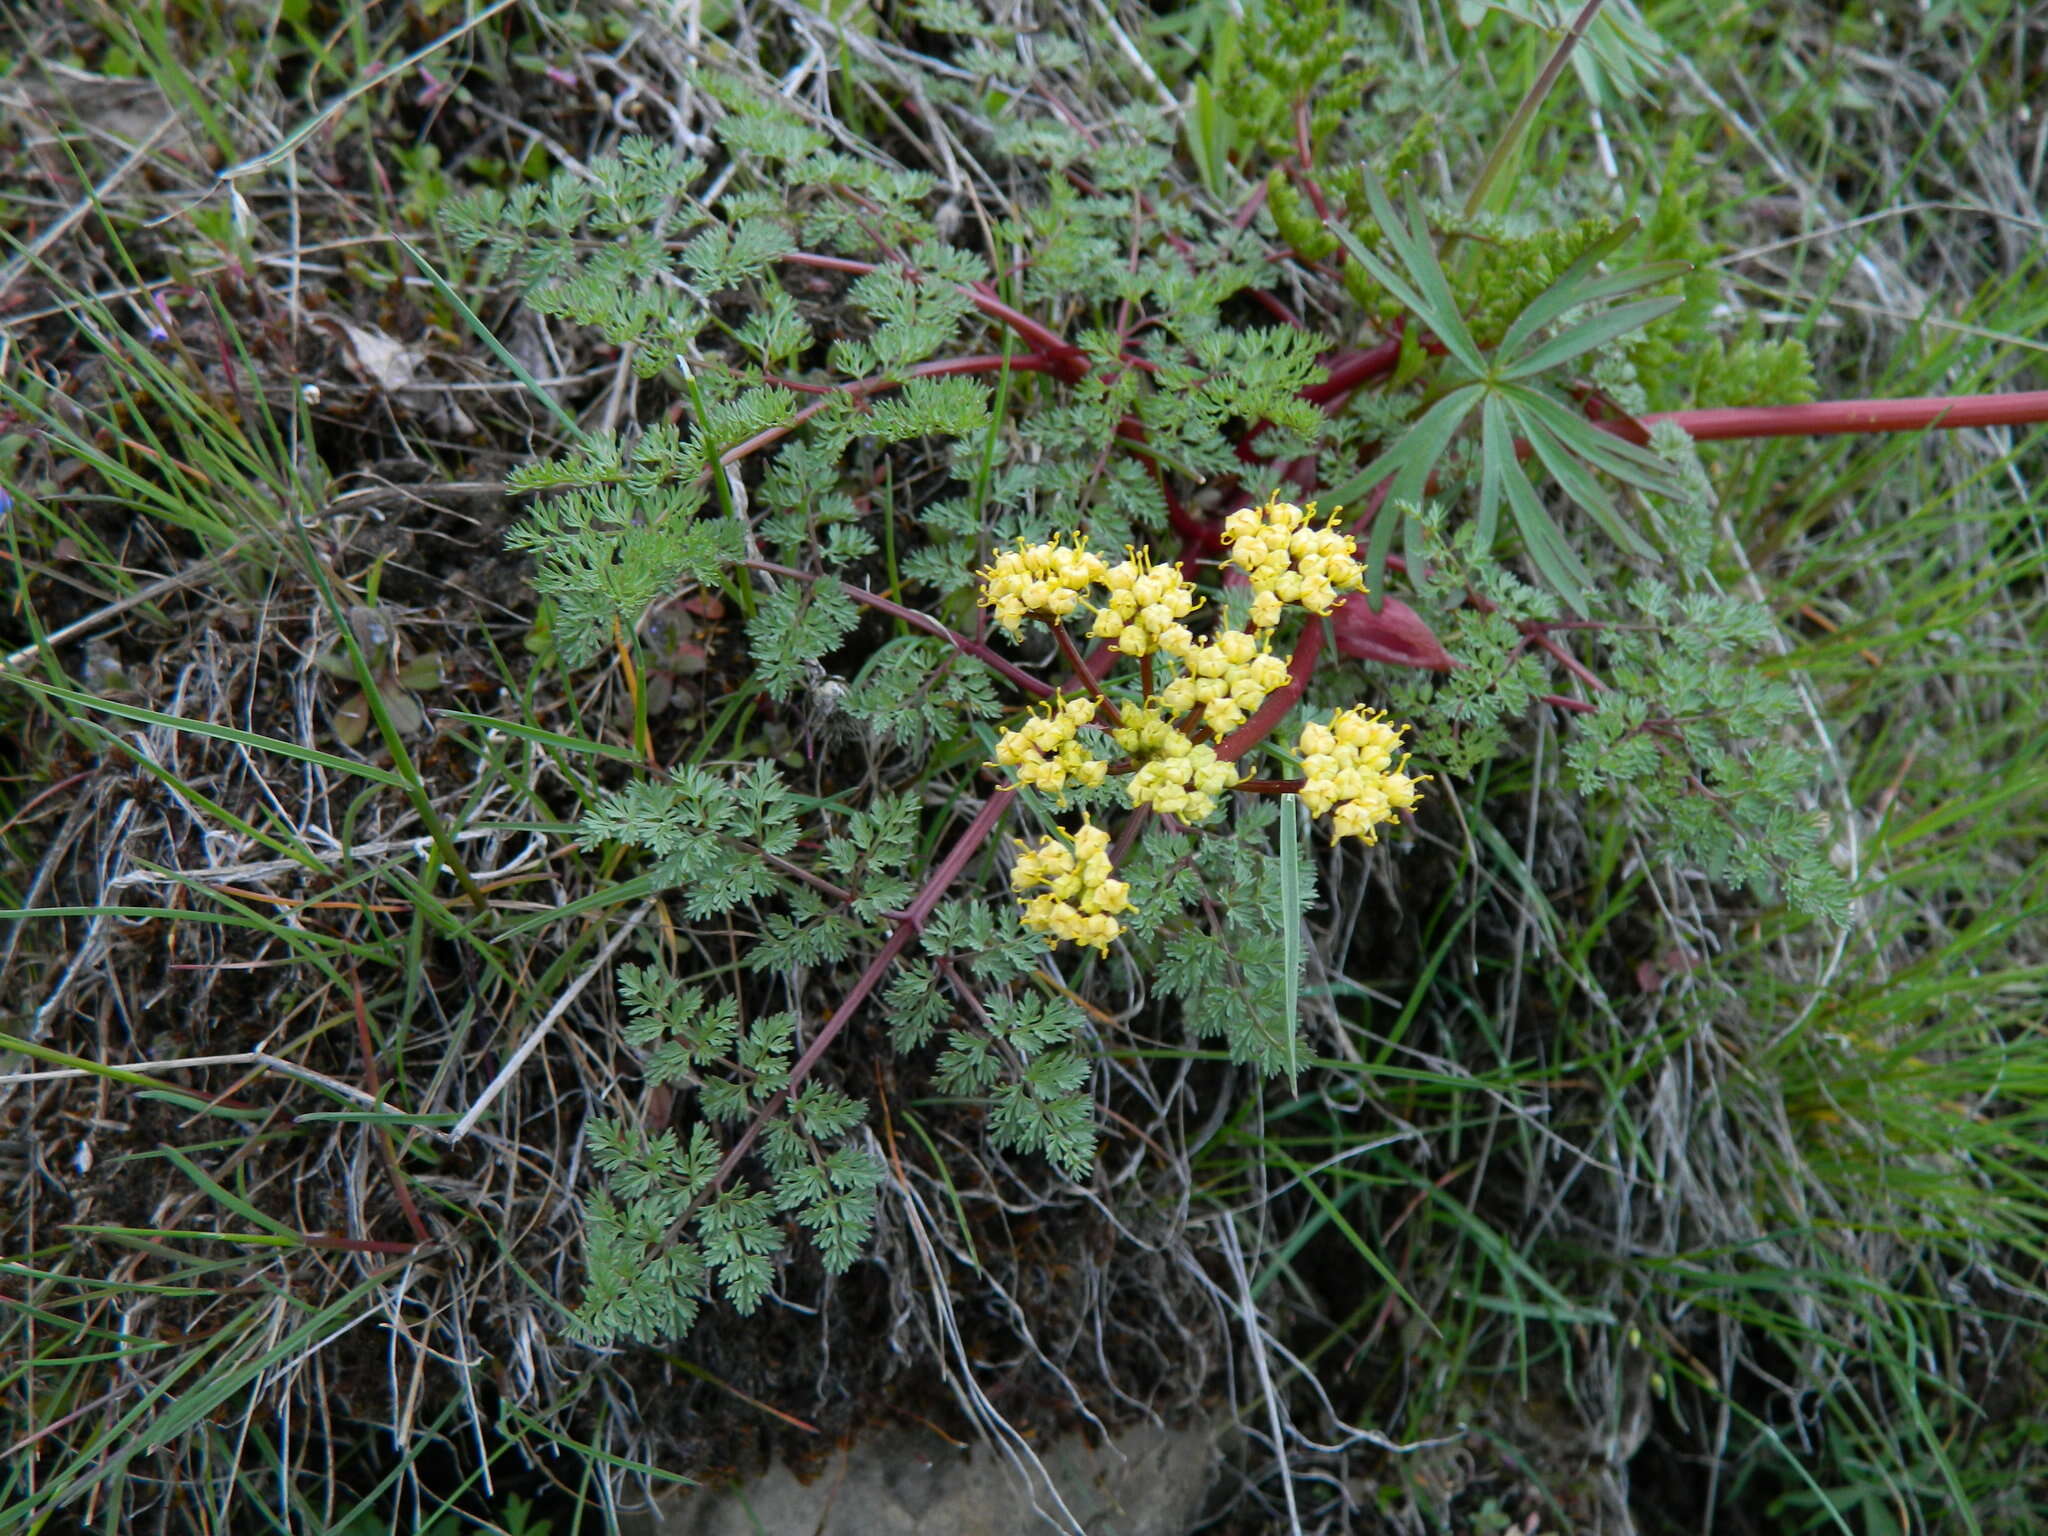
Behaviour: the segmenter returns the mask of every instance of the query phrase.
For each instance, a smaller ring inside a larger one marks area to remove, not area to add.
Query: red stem
[[[1019,371],[1056,372],[1059,366],[1050,358],[1035,352],[1005,356],[1001,354],[979,354],[934,360],[911,366],[900,376],[876,376],[834,385],[820,385],[764,374],[765,381],[793,391],[817,394],[848,393],[864,396],[897,388],[906,380],[913,378],[961,375],[1001,371],[1004,365]]]
[[[1327,225],[1330,221],[1330,213],[1325,197],[1311,170],[1307,138],[1306,105],[1305,101],[1296,103],[1298,151],[1301,162],[1296,178],[1306,191],[1321,222]]]
[[[1814,402],[1803,404],[1665,412],[1634,418],[1606,418],[1593,424],[1638,445],[1648,443],[1648,428],[1662,421],[1673,421],[1697,441],[1877,433],[2048,423],[2048,390],[1997,394]]]
[[[1058,647],[1082,687],[1098,704],[1098,717],[1110,728],[1116,728],[1121,724],[1119,712],[1103,692],[1098,678],[1088,660],[1081,655],[1072,638],[1060,622],[1055,620],[1050,624]]]
[[[1342,354],[1327,365],[1327,378],[1323,383],[1307,387],[1302,392],[1303,399],[1328,409],[1333,402],[1347,396],[1362,384],[1392,372],[1397,365],[1402,345],[1399,335],[1368,349]]]
[[[1055,690],[999,654],[986,644],[963,635],[938,620],[854,583],[765,561],[746,560],[739,563],[747,568],[782,577],[809,582],[837,580],[842,591],[854,601],[889,615],[947,641],[958,650],[974,657],[1016,685],[1037,697],[1050,697]]]
[[[668,1229],[671,1242],[683,1232],[705,1198],[723,1186],[768,1123],[778,1115],[897,958],[919,932],[948,889],[993,832],[1016,798],[1015,794],[1005,789],[991,794],[908,909],[901,914],[894,932],[879,950],[837,1008],[792,1067],[786,1085],[761,1108],[725,1156],[711,1180]]]
[[[967,295],[984,314],[1011,329],[1018,336],[1047,356],[1047,370],[1058,373],[1072,383],[1090,372],[1086,355],[1046,326],[1003,302],[986,283],[956,284],[957,290]],[[819,269],[864,274],[878,270],[879,264],[797,250],[786,255],[784,261]]]
[[[1303,330],[1307,329],[1306,323],[1278,296],[1265,289],[1251,289],[1248,296],[1275,318],[1292,329]]]
[[[1039,352],[1004,357],[1000,354],[971,355],[937,360],[911,366],[899,377],[874,376],[814,391],[824,395],[846,394],[861,399],[900,388],[908,379],[1000,372],[1006,365],[1013,370],[1064,373],[1057,361]],[[720,454],[721,465],[735,464],[788,435],[829,406],[829,399],[821,398],[802,408],[784,425],[765,429]],[[784,383],[784,387],[809,389],[813,387]]]
[[[1239,230],[1247,228],[1254,219],[1259,209],[1264,205],[1269,193],[1269,187],[1265,180],[1262,179],[1255,183],[1251,194],[1232,218],[1233,227]]]
[[[1526,636],[1596,692],[1611,691],[1611,687],[1547,634],[1531,629],[1526,625],[1520,626]]]

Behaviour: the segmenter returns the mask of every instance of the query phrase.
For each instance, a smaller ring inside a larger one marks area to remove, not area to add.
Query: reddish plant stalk
[[[1048,358],[1051,370],[1074,382],[1090,372],[1087,355],[1047,327],[1003,302],[986,283],[956,284],[957,290],[967,295],[984,315],[1004,325]],[[797,250],[786,255],[783,260],[812,268],[864,275],[878,270],[880,264]]]
[[[1095,700],[1098,708],[1098,717],[1107,727],[1114,728],[1121,724],[1119,712],[1103,692],[1100,681],[1088,659],[1083,657],[1062,622],[1054,621],[1051,625],[1058,647],[1083,690]]]
[[[712,1178],[669,1227],[668,1242],[681,1236],[705,1199],[724,1185],[766,1126],[782,1110],[902,952],[907,948],[958,876],[992,834],[1017,797],[1007,788],[992,792],[908,908],[899,915],[895,929],[791,1068],[787,1083],[754,1116],[738,1140],[729,1149]]]
[[[1000,655],[985,643],[966,637],[935,618],[851,582],[760,560],[739,561],[743,567],[780,577],[808,582],[835,581],[850,599],[947,641],[956,649],[979,660],[1010,682],[1039,698],[1050,697],[1056,690]]]
[[[1325,625],[1319,620],[1313,620],[1304,626],[1289,661],[1290,682],[1268,696],[1245,724],[1218,743],[1215,749],[1218,760],[1234,763],[1266,738],[1302,695],[1317,666],[1322,647]]]
[[[1268,183],[1262,179],[1255,183],[1249,196],[1232,217],[1231,221],[1234,228],[1240,231],[1248,227],[1266,201],[1269,194]]]
[[[1299,792],[1308,781],[1301,778],[1279,780],[1259,779],[1244,779],[1230,787],[1237,792],[1278,796]]]
[[[1610,686],[1567,650],[1539,628],[1532,629],[1526,624],[1518,625],[1526,637],[1596,692],[1612,691]]]
[[[909,379],[963,375],[1001,371],[1005,365],[1015,370],[1058,373],[1063,372],[1055,360],[1039,352],[1005,357],[999,354],[973,355],[932,361],[907,368],[900,377],[873,377],[820,388],[779,381],[784,387],[801,388],[822,397],[797,411],[787,424],[768,428],[720,453],[720,463],[730,467],[795,431],[830,404],[825,396],[845,394],[860,400],[898,388]]]
[[[1648,443],[1648,428],[1662,421],[1673,421],[1697,441],[1880,433],[2048,423],[2048,390],[1997,394],[1813,402],[1805,404],[1663,412],[1635,418],[1605,418],[1593,425],[1639,445]]]
[[[1398,363],[1402,345],[1401,336],[1397,336],[1367,349],[1341,354],[1326,366],[1327,378],[1323,383],[1309,386],[1301,392],[1303,399],[1329,410],[1363,384],[1392,372]]]

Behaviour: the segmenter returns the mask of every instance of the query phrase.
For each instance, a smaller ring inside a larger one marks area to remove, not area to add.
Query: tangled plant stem
[[[1650,428],[1668,420],[1697,441],[1883,433],[2048,423],[2048,391],[2019,392],[1894,400],[1866,399],[1596,417],[1593,426],[1639,446],[1648,444]],[[823,409],[833,393],[864,399],[890,391],[914,378],[980,375],[1013,371],[1045,373],[1073,384],[1093,371],[1087,355],[1045,325],[1002,301],[984,284],[959,285],[984,315],[1012,332],[1032,349],[1023,353],[966,355],[928,361],[893,375],[805,389],[826,391],[787,422],[739,442],[719,456],[722,464],[732,466],[781,440]],[[1326,379],[1301,391],[1301,397],[1334,417],[1359,389],[1395,371],[1404,340],[1399,334],[1371,347],[1335,354],[1325,364]],[[1127,416],[1117,434],[1128,450],[1150,460],[1166,498],[1174,530],[1205,554],[1221,547],[1222,523],[1189,512],[1146,450],[1143,428]],[[865,276],[880,264],[810,252],[794,252],[784,258],[790,264]],[[1248,464],[1277,468],[1259,458],[1254,444],[1267,425],[1262,421],[1245,432],[1239,454]],[[1313,473],[1314,457],[1287,465],[1294,477]],[[1147,360],[1123,351],[1119,366],[1146,368]],[[1532,445],[1518,438],[1514,449],[1519,459],[1531,457]],[[1441,344],[1425,336],[1424,350],[1441,354]]]

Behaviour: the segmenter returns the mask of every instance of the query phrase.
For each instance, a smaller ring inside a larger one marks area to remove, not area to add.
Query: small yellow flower
[[[1070,781],[1085,788],[1102,784],[1109,764],[1096,756],[1077,738],[1080,728],[1094,720],[1097,704],[1092,697],[1083,696],[1048,702],[1046,716],[1033,715],[1017,728],[1004,734],[997,743],[995,765],[1010,769],[1016,781],[1058,797]]]
[[[1369,844],[1376,842],[1376,829],[1417,805],[1420,784],[1427,780],[1406,774],[1407,757],[1394,761],[1407,726],[1390,726],[1380,713],[1348,708],[1335,714],[1328,724],[1313,721],[1302,727],[1297,746],[1305,779],[1299,795],[1313,815],[1332,814],[1332,841],[1351,835]]]
[[[1020,547],[999,556],[978,574],[982,587],[980,604],[993,609],[997,623],[1015,639],[1026,617],[1037,617],[1056,622],[1074,612],[1081,603],[1081,594],[1103,579],[1108,569],[1103,559],[1086,545],[1084,536],[1076,532],[1071,548],[1059,538],[1044,544]]]
[[[1245,631],[1225,629],[1208,640],[1188,647],[1176,655],[1185,671],[1162,688],[1158,701],[1171,713],[1184,716],[1200,709],[1203,722],[1220,736],[1240,727],[1271,693],[1291,681],[1287,663],[1269,651],[1264,638]]]
[[[1194,642],[1182,621],[1193,612],[1199,601],[1195,588],[1174,565],[1154,566],[1149,551],[1131,550],[1128,559],[1109,569],[1099,580],[1108,593],[1098,606],[1090,637],[1111,641],[1126,656],[1141,657],[1162,649],[1173,653]]]
[[[1245,572],[1255,593],[1249,621],[1257,631],[1275,627],[1286,605],[1298,605],[1319,616],[1329,613],[1342,593],[1364,590],[1364,570],[1356,558],[1355,540],[1335,527],[1335,515],[1322,527],[1312,525],[1318,510],[1313,502],[1304,507],[1279,501],[1277,491],[1264,505],[1239,509],[1226,520],[1223,541],[1232,546],[1231,561]]]
[[[1085,821],[1066,843],[1057,836],[1045,838],[1035,850],[1017,840],[1018,859],[1012,874],[1012,888],[1019,896],[1040,886],[1046,888],[1025,901],[1019,918],[1023,925],[1045,936],[1049,948],[1063,940],[1096,948],[1103,954],[1122,931],[1115,915],[1130,910],[1129,885],[1112,877],[1108,832]]]
[[[1126,785],[1126,797],[1133,807],[1146,805],[1193,825],[1204,821],[1216,812],[1218,797],[1241,779],[1233,765],[1219,760],[1212,745],[1195,745],[1155,708],[1125,709],[1121,727],[1111,734],[1139,766]]]

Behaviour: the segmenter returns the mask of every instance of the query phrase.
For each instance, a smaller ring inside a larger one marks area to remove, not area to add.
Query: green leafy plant
[[[754,686],[770,701],[809,701],[906,750],[914,771],[956,774],[1004,684],[1043,698],[1052,687],[967,626],[973,570],[1013,543],[1025,585],[1087,549],[1181,538],[1184,565],[1222,552],[1225,511],[1191,504],[1256,474],[1303,477],[1339,465],[1343,500],[1366,496],[1371,568],[1409,586],[1318,608],[1236,712],[1176,732],[1163,759],[1133,724],[1180,688],[1118,621],[1091,634],[1143,662],[1136,689],[1118,701],[1058,622],[1051,630],[1078,694],[1000,737],[993,752],[1032,789],[991,795],[920,888],[909,877],[924,821],[914,799],[806,803],[763,761],[731,772],[689,767],[607,793],[581,824],[585,839],[644,852],[640,891],[673,892],[688,922],[746,920],[745,974],[863,968],[805,1048],[787,1009],[751,1020],[649,969],[630,972],[624,994],[650,1081],[694,1093],[688,1134],[604,1119],[592,1139],[611,1191],[590,1204],[592,1283],[578,1318],[593,1341],[681,1332],[714,1291],[751,1310],[794,1223],[832,1271],[852,1263],[872,1219],[877,1165],[852,1141],[859,1103],[811,1076],[864,1000],[883,995],[899,1052],[944,1040],[933,1081],[942,1093],[987,1102],[990,1137],[1084,1175],[1094,1146],[1079,1014],[1032,991],[1027,934],[945,903],[1013,802],[1103,807],[1106,737],[1126,730],[1129,783],[1177,762],[1175,820],[1079,833],[1020,846],[1027,924],[1052,937],[1128,946],[1198,1036],[1267,1071],[1298,1071],[1299,924],[1314,885],[1287,814],[1246,806],[1213,836],[1191,831],[1236,772],[1195,780],[1194,759],[1231,763],[1301,701],[1339,709],[1359,688],[1324,665],[1327,651],[1412,669],[1394,691],[1427,760],[1464,775],[1501,755],[1531,708],[1562,713],[1571,782],[1722,884],[1780,890],[1803,909],[1842,918],[1848,897],[1807,794],[1814,763],[1782,740],[1796,693],[1748,664],[1770,640],[1764,611],[1715,589],[1710,500],[1683,414],[1655,432],[1610,399],[1635,393],[1628,347],[1707,323],[1689,288],[1691,252],[1611,267],[1646,239],[1633,219],[1518,235],[1468,215],[1449,223],[1471,257],[1445,263],[1419,197],[1397,210],[1368,159],[1333,184],[1355,219],[1331,209],[1307,159],[1349,130],[1317,119],[1291,140],[1249,103],[1250,143],[1296,159],[1267,179],[1273,223],[1307,261],[1344,257],[1326,333],[1265,292],[1249,229],[1153,201],[1166,147],[1138,116],[1088,135],[1041,121],[1009,130],[1006,151],[1058,170],[1089,150],[1089,175],[1053,175],[993,236],[1031,259],[1006,271],[937,238],[930,181],[847,155],[776,105],[721,83],[723,166],[634,140],[578,175],[451,203],[449,231],[544,313],[597,327],[644,378],[666,380],[676,408],[640,434],[592,435],[511,479],[534,502],[513,546],[533,553],[555,647],[571,667],[615,653],[637,693],[636,629],[652,604],[693,587],[726,589],[745,617]],[[855,467],[914,453],[936,485],[909,517],[850,490]],[[1609,543],[1598,556],[1546,502],[1524,459],[1541,468]],[[1797,352],[1748,350],[1743,389],[1800,380]],[[1332,345],[1347,302],[1395,333],[1359,352]],[[806,291],[826,292],[852,321],[827,344],[807,314]],[[1271,626],[1227,586],[1210,599],[1233,634]],[[852,650],[864,611],[897,626],[894,637]],[[1245,294],[1280,324],[1226,317]],[[1668,215],[1652,226],[1651,252],[1676,241]],[[860,660],[850,687],[831,672],[846,653]]]
[[[355,747],[362,742],[375,723],[368,691],[375,690],[394,728],[403,733],[419,732],[426,720],[414,693],[440,686],[443,679],[443,657],[432,651],[405,656],[390,618],[375,609],[357,604],[346,615],[357,645],[370,671],[370,687],[345,696],[330,718],[334,735],[344,746]],[[355,661],[338,645],[315,659],[315,666],[339,680],[354,681],[357,676]]]
[[[1232,1059],[1297,1074],[1304,1054],[1293,1023],[1302,949],[1289,939],[1314,886],[1287,819],[1245,815],[1201,856],[1190,831],[1215,816],[1226,789],[1303,798],[1361,839],[1415,804],[1417,787],[1392,760],[1399,733],[1357,710],[1301,727],[1302,780],[1252,781],[1234,766],[1280,720],[1296,689],[1267,636],[1288,602],[1323,612],[1359,579],[1348,536],[1314,528],[1301,508],[1271,503],[1235,521],[1239,561],[1271,609],[1253,608],[1254,631],[1226,628],[1203,640],[1158,614],[1191,615],[1199,599],[1186,579],[1136,556],[1114,569],[1079,541],[1015,550],[983,572],[984,598],[1012,631],[1032,616],[1047,620],[1087,691],[1007,733],[995,750],[1016,780],[1064,807],[1069,795],[1099,801],[1112,766],[1081,743],[1078,727],[1097,720],[1129,757],[1117,766],[1130,804],[1163,818],[1132,862],[1149,875],[1144,910],[1132,912],[1126,883],[1110,878],[1106,832],[1090,826],[1019,849],[1011,884],[1020,894],[1045,886],[1016,913],[932,901],[946,881],[935,878],[912,905],[931,908],[921,923],[906,915],[827,1028],[796,1058],[797,1017],[786,1010],[743,1023],[736,992],[712,1000],[656,967],[626,967],[619,986],[649,1086],[690,1088],[700,1115],[685,1137],[606,1116],[592,1123],[591,1154],[608,1183],[587,1205],[589,1283],[576,1315],[579,1335],[595,1343],[682,1335],[714,1292],[745,1314],[759,1306],[785,1242],[780,1217],[804,1229],[827,1272],[844,1272],[864,1249],[882,1171],[867,1150],[847,1142],[866,1106],[808,1076],[838,1028],[916,928],[919,954],[904,960],[884,991],[892,1045],[907,1056],[944,1037],[932,1078],[939,1092],[987,1103],[989,1137],[998,1148],[1045,1156],[1073,1178],[1086,1178],[1094,1161],[1093,1063],[1079,1044],[1083,1015],[1069,997],[1034,988],[1039,944],[1072,940],[1103,952],[1126,933],[1170,993],[1186,1000],[1193,1033],[1224,1038]],[[606,794],[580,824],[586,840],[639,847],[652,859],[643,888],[674,893],[687,920],[731,919],[770,900],[743,964],[761,974],[831,965],[876,939],[872,925],[909,902],[919,818],[914,800],[893,795],[825,822],[838,829],[807,839],[803,806],[769,764],[724,777],[692,766]],[[1113,703],[1056,618],[1099,585],[1094,627],[1142,662],[1143,692]],[[978,824],[989,830],[1020,789],[992,795]],[[1266,850],[1266,827],[1286,828],[1277,864]],[[760,1182],[748,1186],[739,1165],[756,1148]],[[1233,917],[1179,921],[1189,907]]]

